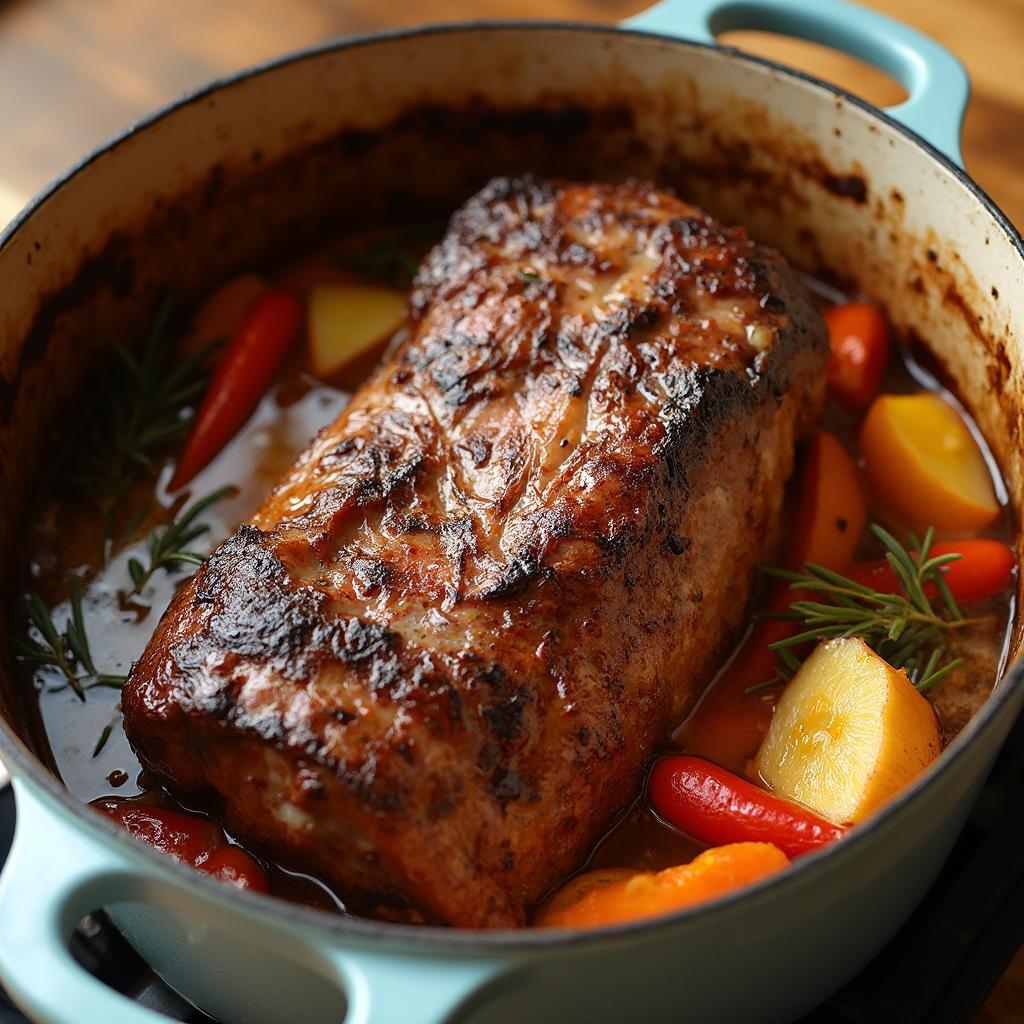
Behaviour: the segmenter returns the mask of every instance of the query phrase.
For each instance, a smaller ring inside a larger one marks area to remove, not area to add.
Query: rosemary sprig
[[[133,532],[145,514],[145,509],[127,518],[119,530],[116,522],[119,501],[140,473],[153,471],[155,457],[169,440],[183,433],[189,425],[188,406],[196,401],[206,387],[205,361],[216,343],[178,359],[168,343],[168,329],[174,301],[169,296],[160,303],[149,332],[137,351],[119,342],[112,347],[112,356],[97,375],[93,400],[84,411],[81,425],[67,459],[66,478],[92,499],[103,515],[105,536],[110,539]]]
[[[134,557],[129,559],[127,567],[133,583],[129,596],[140,593],[146,584],[158,569],[171,570],[181,564],[201,565],[205,560],[204,554],[188,549],[191,543],[210,529],[209,524],[198,521],[202,513],[234,491],[233,487],[225,486],[184,507],[171,522],[162,527],[157,527],[150,535],[148,550],[148,565],[144,566],[140,560]]]
[[[911,533],[908,548],[881,526],[872,523],[870,529],[886,548],[886,558],[896,575],[903,593],[892,594],[878,591],[819,565],[805,564],[803,573],[768,567],[763,571],[789,581],[791,589],[810,592],[820,599],[803,599],[793,602],[786,617],[800,621],[804,629],[769,646],[781,660],[780,677],[787,678],[801,666],[795,650],[806,644],[836,637],[859,637],[894,667],[904,669],[918,690],[924,692],[933,688],[960,664],[960,658],[943,661],[945,652],[942,640],[946,633],[973,625],[982,620],[964,618],[945,580],[942,568],[962,556],[956,553],[930,557],[934,528],[929,528],[921,542]],[[938,600],[928,597],[928,587],[934,587]]]
[[[32,636],[14,641],[17,659],[30,663],[52,666],[60,670],[72,690],[81,701],[86,701],[85,691],[95,686],[121,688],[126,676],[98,672],[93,658],[83,620],[81,588],[77,577],[72,577],[69,583],[69,599],[70,613],[63,630],[59,630],[49,610],[38,594],[32,593],[25,596],[24,607],[29,621],[39,635],[39,640]]]

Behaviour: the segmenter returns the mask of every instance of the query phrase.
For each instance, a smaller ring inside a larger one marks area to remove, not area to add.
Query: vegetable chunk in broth
[[[953,394],[895,338],[869,296],[846,297],[809,280],[830,329],[829,402],[815,432],[801,448],[778,532],[766,554],[744,633],[710,685],[649,766],[647,784],[632,806],[607,808],[611,829],[537,912],[540,926],[589,927],[677,909],[774,873],[810,849],[838,840],[926,766],[984,702],[1003,667],[1016,565],[1006,493],[978,431]],[[342,240],[273,273],[247,273],[216,287],[194,313],[161,301],[150,337],[118,349],[88,384],[84,410],[53,427],[61,453],[32,510],[27,556],[11,591],[21,683],[34,694],[37,745],[68,788],[141,839],[223,881],[346,913],[345,895],[266,849],[244,849],[222,825],[222,803],[215,794],[175,793],[140,763],[121,726],[120,688],[178,588],[225,538],[252,514],[322,427],[334,420],[387,349],[404,341],[401,308],[420,257],[442,235],[442,225],[415,225]],[[839,797],[817,786],[808,771],[856,762],[864,785]],[[896,729],[918,737],[921,764],[909,771],[888,761]],[[847,724],[863,713],[871,754],[849,750]],[[540,280],[532,266],[522,272],[527,287]]]

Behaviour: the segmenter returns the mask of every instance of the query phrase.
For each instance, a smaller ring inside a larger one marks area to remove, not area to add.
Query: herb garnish
[[[81,587],[78,577],[72,576],[68,581],[70,614],[61,632],[42,598],[36,592],[26,595],[24,602],[26,616],[39,635],[39,640],[32,636],[14,641],[16,656],[21,661],[59,669],[68,685],[82,702],[86,700],[86,691],[98,686],[121,689],[127,677],[123,675],[99,672],[96,667],[84,623]],[[205,556],[188,548],[190,543],[210,529],[208,524],[196,521],[203,512],[235,490],[231,485],[219,489],[185,507],[169,524],[154,529],[150,536],[148,549],[149,565],[145,567],[136,557],[128,560],[128,571],[134,585],[130,595],[139,593],[157,569],[171,570],[180,563],[199,565],[205,561]],[[120,709],[102,730],[92,753],[94,758],[104,749],[120,717]]]
[[[30,638],[14,640],[17,658],[23,661],[55,667],[61,671],[70,687],[80,700],[85,701],[85,691],[96,686],[121,688],[126,676],[99,672],[95,666],[83,620],[81,588],[77,577],[72,577],[69,583],[69,597],[70,613],[63,630],[59,630],[50,612],[37,593],[29,593],[23,601],[27,617],[39,634],[40,639]]]
[[[145,508],[121,523],[117,523],[118,502],[141,472],[153,472],[154,458],[168,440],[183,433],[189,425],[187,407],[201,395],[206,385],[205,361],[218,342],[179,358],[171,351],[167,336],[173,301],[169,296],[160,303],[147,336],[137,351],[119,342],[112,347],[113,357],[97,376],[94,397],[85,410],[67,463],[66,476],[75,485],[91,497],[103,516],[105,538],[109,540],[131,534],[145,516]]]
[[[185,563],[197,566],[204,562],[206,556],[195,551],[189,550],[188,544],[211,529],[208,524],[196,521],[203,512],[235,490],[232,486],[225,486],[184,507],[175,518],[164,526],[155,528],[150,535],[148,547],[148,566],[144,566],[138,558],[130,558],[127,564],[128,571],[134,585],[129,595],[139,594],[157,569],[171,570],[180,564]]]
[[[781,657],[780,681],[787,679],[800,668],[800,661],[793,649],[805,644],[838,637],[860,637],[893,667],[904,669],[918,690],[926,693],[962,663],[959,657],[943,662],[945,652],[941,641],[944,633],[973,625],[983,620],[963,618],[941,569],[962,556],[955,553],[929,557],[935,530],[930,527],[921,542],[910,533],[907,548],[881,526],[872,523],[870,530],[886,548],[886,558],[896,575],[903,593],[894,594],[878,591],[821,566],[805,563],[803,573],[768,567],[763,571],[789,581],[791,589],[816,593],[822,600],[799,600],[792,603],[789,613],[781,617],[801,621],[804,630],[768,646]],[[939,600],[928,597],[932,587]],[[763,683],[749,689],[760,689]]]
[[[537,283],[542,280],[540,275],[535,271],[531,269],[520,269],[520,275],[524,282],[531,283]]]
[[[369,242],[356,250],[339,252],[335,257],[338,263],[346,267],[394,284],[407,285],[416,274],[421,258],[427,250],[443,233],[445,225],[442,221],[412,226],[379,239]]]

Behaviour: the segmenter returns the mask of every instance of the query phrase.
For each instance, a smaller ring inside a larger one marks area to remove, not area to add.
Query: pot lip
[[[856,828],[843,842],[802,857],[797,865],[732,894],[675,913],[611,927],[576,932],[527,928],[495,931],[401,924],[334,915],[275,897],[231,889],[134,841],[113,822],[87,809],[30,751],[12,725],[0,716],[0,747],[13,772],[16,786],[21,774],[64,807],[78,828],[93,829],[95,837],[120,845],[122,853],[204,892],[208,898],[226,907],[242,908],[251,916],[267,914],[284,925],[302,926],[322,933],[324,938],[367,941],[417,955],[433,953],[484,956],[607,946],[687,927],[692,921],[735,913],[738,906],[764,899],[848,857],[862,856],[875,834],[889,827],[905,807],[955,769],[963,748],[983,741],[1014,692],[1024,685],[1024,658],[1008,668],[981,709],[927,771],[864,825]],[[305,47],[213,79],[128,125],[49,182],[0,233],[0,254],[34,213],[65,185],[101,157],[172,114],[230,86],[304,60],[373,44],[468,32],[565,31],[644,38],[670,45],[717,51],[732,59],[763,66],[855,107],[923,149],[973,195],[1024,262],[1024,240],[997,205],[965,171],[918,134],[882,110],[843,89],[787,65],[726,46],[630,28],[568,20],[506,19],[455,21],[356,34]]]
[[[986,209],[1024,260],[1024,239],[993,199],[974,180],[967,172],[924,138],[882,109],[838,86],[780,62],[715,42],[710,43],[625,26],[567,20],[525,19],[469,19],[365,32],[339,37],[292,51],[214,78],[203,85],[188,91],[129,124],[105,140],[45,185],[0,233],[0,252],[25,222],[56,192],[95,161],[139,133],[178,111],[230,86],[308,59],[374,44],[469,32],[538,31],[572,31],[592,34],[643,38],[671,45],[718,52],[736,60],[761,66],[816,88],[858,108],[922,148],[956,178]]]

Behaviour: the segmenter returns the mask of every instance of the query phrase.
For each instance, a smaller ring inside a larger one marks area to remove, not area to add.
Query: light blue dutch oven
[[[224,273],[338,225],[419,205],[450,208],[490,174],[524,171],[601,178],[637,173],[671,183],[727,221],[741,222],[804,268],[837,275],[885,302],[896,325],[924,340],[975,414],[1019,503],[1024,487],[1019,437],[1024,418],[1024,250],[1019,236],[960,168],[958,138],[969,87],[960,64],[937,44],[877,13],[833,0],[669,0],[617,28],[548,23],[443,26],[343,40],[215,83],[130,129],[41,194],[0,239],[0,540],[9,558],[47,416],[72,389],[101,338],[137,324],[160,285],[194,297]],[[18,805],[18,835],[0,884],[0,978],[29,1017],[63,1024],[151,1024],[162,1019],[84,973],[68,953],[67,938],[83,914],[105,906],[141,953],[174,988],[223,1022],[434,1024],[443,1021],[783,1021],[807,1011],[858,971],[896,930],[933,881],[1023,700],[1017,626],[1004,675],[988,705],[919,782],[847,841],[742,894],[658,920],[586,934],[456,931],[344,919],[223,887],[142,847],[72,799],[31,750],[17,694],[3,687],[0,747],[13,775]],[[768,29],[829,44],[887,69],[907,87],[909,100],[885,113],[797,72],[715,45],[715,33],[734,28]]]

